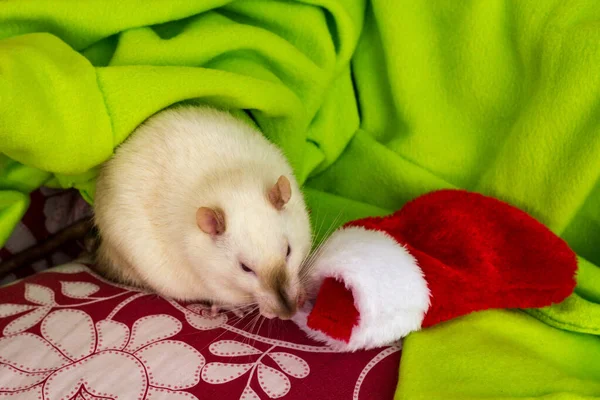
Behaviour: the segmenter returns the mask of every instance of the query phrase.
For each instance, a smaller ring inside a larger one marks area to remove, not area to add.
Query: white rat
[[[100,267],[110,275],[132,284],[148,287],[162,295],[181,300],[204,300],[227,307],[257,306],[264,317],[288,319],[295,313],[304,296],[300,280],[301,266],[311,247],[310,223],[304,200],[291,168],[281,151],[255,129],[225,112],[203,107],[180,107],[160,112],[141,125],[116,151],[114,156],[102,166],[97,182],[94,208],[95,220],[100,236],[97,258]]]

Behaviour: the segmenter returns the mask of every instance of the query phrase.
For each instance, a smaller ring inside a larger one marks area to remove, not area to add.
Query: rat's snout
[[[260,311],[263,316],[270,319],[276,317],[283,320],[291,319],[304,304],[307,298],[306,292],[298,280],[294,275],[289,275],[284,265],[274,269],[265,281],[263,287],[264,291],[260,303]]]
[[[305,304],[306,298],[304,291],[300,291],[291,295],[284,291],[278,291],[268,302],[260,307],[262,315],[266,318],[271,319],[276,317],[282,320],[287,320],[292,318],[301,307]]]
[[[296,312],[298,307],[298,303],[297,298],[290,297],[287,293],[279,292],[281,293],[277,293],[277,305],[275,310],[275,314],[279,319],[283,320],[287,320],[291,318]]]

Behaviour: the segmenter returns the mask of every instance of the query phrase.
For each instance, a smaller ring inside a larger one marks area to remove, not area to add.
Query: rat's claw
[[[211,307],[210,313],[211,317],[214,317],[218,315],[220,311],[220,307],[214,304]]]
[[[245,309],[234,309],[230,310],[232,311],[234,315],[240,318],[242,318],[247,314],[247,310]]]

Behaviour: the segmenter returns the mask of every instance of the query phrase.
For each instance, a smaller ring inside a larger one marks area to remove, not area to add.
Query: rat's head
[[[209,246],[211,256],[209,261],[210,279],[207,285],[214,298],[228,306],[257,305],[262,315],[269,318],[277,317],[287,319],[294,315],[305,296],[300,277],[301,266],[310,249],[311,235],[308,215],[302,195],[295,181],[283,175],[278,178],[247,180],[247,174],[245,180],[236,181],[231,190],[221,188],[217,201],[213,204],[196,208],[196,223],[199,234],[204,235],[202,247]],[[201,270],[206,271],[206,265]]]

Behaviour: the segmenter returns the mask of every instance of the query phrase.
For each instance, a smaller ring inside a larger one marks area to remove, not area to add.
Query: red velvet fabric
[[[406,204],[401,210],[387,217],[362,219],[348,224],[386,232],[402,244],[416,257],[419,266],[423,271],[431,292],[432,303],[421,326],[426,327],[476,311],[494,308],[533,308],[547,306],[561,301],[571,294],[575,286],[576,256],[566,243],[542,224],[521,210],[493,198],[461,190],[441,190],[424,195]]]

